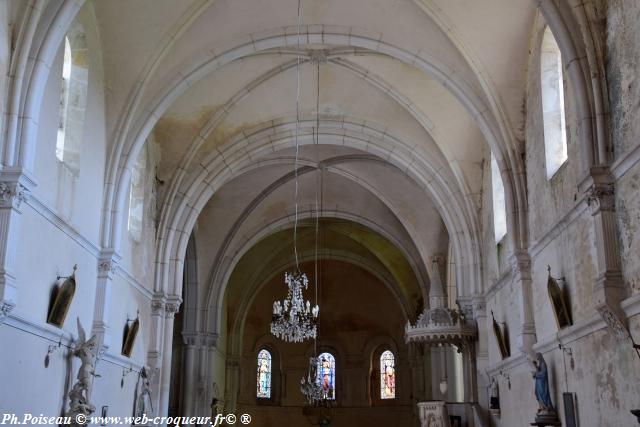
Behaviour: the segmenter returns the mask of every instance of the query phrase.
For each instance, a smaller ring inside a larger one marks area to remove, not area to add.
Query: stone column
[[[153,403],[153,408],[160,408],[160,388],[162,360],[162,345],[164,333],[165,302],[165,298],[163,294],[158,293],[153,296],[151,303],[151,325],[150,329],[151,333],[147,362],[150,369],[150,381]]]
[[[101,253],[98,264],[95,305],[94,306],[94,316],[92,330],[92,334],[97,336],[98,347],[102,353],[110,347],[111,340],[111,336],[109,324],[109,313],[111,298],[111,288],[114,274],[117,268],[117,257],[112,250],[106,250]]]
[[[165,304],[164,308],[165,314],[164,319],[162,352],[161,356],[162,360],[160,376],[159,394],[160,398],[159,405],[159,413],[165,416],[168,412],[169,393],[170,391],[172,348],[174,316],[178,312],[180,304],[180,299],[176,297],[170,297]]]
[[[224,410],[225,413],[231,413],[235,412],[240,383],[240,361],[236,358],[228,358],[226,365],[226,385],[225,400],[226,404]]]
[[[182,415],[186,416],[190,416],[194,415],[195,391],[195,377],[196,373],[194,368],[195,366],[196,346],[198,342],[198,338],[197,334],[189,333],[183,333],[184,350],[183,354],[184,360],[182,398]]]
[[[521,289],[521,297],[519,307],[521,322],[518,333],[517,340],[517,347],[522,353],[532,354],[533,350],[533,346],[536,342],[535,324],[533,312],[532,278],[531,273],[531,262],[529,254],[523,250],[515,250],[510,259],[512,268],[512,279],[515,285]]]
[[[0,177],[0,323],[1,325],[17,303],[19,290],[16,276],[14,271],[15,267],[15,255],[19,238],[22,202],[28,200],[29,190],[35,183],[22,174],[14,175],[5,174]]]
[[[211,367],[212,354],[216,349],[217,340],[218,334],[209,333],[201,337],[201,343],[199,363],[198,404],[195,409],[196,413],[195,415],[206,416],[210,414],[210,406],[212,395],[213,373]],[[218,400],[222,398],[222,396],[218,396]]]
[[[623,281],[620,266],[620,258],[617,244],[615,214],[614,185],[612,179],[605,168],[591,168],[590,185],[587,189],[587,202],[592,213],[597,261],[597,276],[593,289],[594,303],[595,307],[615,337],[621,341],[631,341],[626,322],[626,317],[619,304],[626,296],[627,291]]]

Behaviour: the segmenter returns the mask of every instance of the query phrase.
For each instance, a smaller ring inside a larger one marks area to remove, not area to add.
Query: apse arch
[[[226,178],[219,176],[215,178],[206,178],[206,185],[200,187],[190,186],[190,194],[185,194],[183,198],[191,198],[193,202],[182,203],[182,207],[174,215],[174,223],[168,228],[173,233],[178,230],[186,230],[173,237],[168,236],[163,239],[166,244],[163,250],[175,253],[175,255],[169,255],[169,259],[174,261],[179,259],[181,251],[181,240],[193,226],[199,212],[211,195],[221,184]],[[476,273],[471,272],[480,264],[472,260],[478,255],[477,251],[472,250],[468,240],[473,238],[473,234],[468,232],[451,232],[458,229],[451,224],[459,224],[455,218],[447,217],[441,212],[444,219],[457,252],[458,259],[461,264],[456,263],[456,268],[459,268],[459,277],[471,278],[476,283],[473,277]],[[229,165],[237,164],[238,160],[232,161],[219,156],[215,158],[218,172],[231,176]],[[335,135],[325,135],[322,140],[333,144],[342,145],[354,141],[352,136],[343,136],[337,139]],[[416,182],[422,182],[421,187],[428,191],[433,191],[429,183],[433,182],[417,175]],[[174,271],[164,269],[163,274],[175,274],[179,272],[180,264],[167,266]],[[254,147],[256,151],[263,150],[273,152],[272,142],[267,142],[267,148],[261,147]],[[202,171],[208,175],[213,175],[216,169],[211,165]],[[366,141],[362,141],[355,147],[361,148],[369,144],[370,138]],[[303,138],[301,142],[305,144],[311,144],[311,138]],[[405,161],[412,163],[416,160],[415,156]],[[397,151],[389,155],[389,159],[398,155]],[[158,279],[167,280],[169,276],[159,276]],[[400,164],[401,169],[409,171],[410,167],[404,167]],[[245,164],[249,165],[253,162],[245,159]],[[241,171],[242,165],[238,164],[237,169]],[[461,239],[466,239],[467,243],[462,243]],[[179,281],[172,282],[179,286]],[[471,271],[463,272],[470,267]],[[163,258],[160,251],[159,259]],[[288,141],[285,146],[289,147]],[[175,238],[179,239],[174,242]],[[161,267],[165,267],[164,263]]]
[[[392,277],[385,277],[384,273],[380,267],[363,257],[359,257],[346,253],[338,253],[335,251],[325,252],[323,251],[318,253],[318,258],[324,261],[329,260],[338,261],[353,265],[363,269],[381,281],[394,297],[395,302],[399,305],[407,318],[411,318],[415,317],[405,298],[401,296]],[[233,356],[241,356],[244,333],[248,312],[243,312],[238,312],[234,319],[233,328],[228,337],[230,344],[228,348],[229,353]],[[295,261],[289,261],[289,262],[275,266],[274,272],[264,278],[261,282],[256,279],[244,294],[241,304],[247,307],[251,307],[255,299],[255,295],[268,283],[283,270],[287,271],[295,266]],[[300,263],[315,261],[316,254],[310,251],[305,251],[299,259]],[[211,305],[206,308],[211,309]]]
[[[338,145],[342,144],[343,142],[348,140],[348,138],[342,138],[338,141],[333,141],[334,144],[338,143]],[[178,222],[171,227],[171,229],[178,229],[183,226],[181,226]],[[208,199],[206,195],[199,198],[202,202],[203,205]],[[198,191],[195,185],[190,185],[189,187],[195,192],[197,193]],[[448,226],[451,235],[451,223],[449,223]],[[190,207],[187,213],[192,213]],[[207,186],[207,188],[203,188],[203,190],[209,191]],[[197,202],[198,206],[201,202]],[[446,219],[444,223],[447,223]],[[226,164],[224,167],[226,168]],[[239,170],[243,170],[241,169],[239,168]],[[190,206],[194,206],[193,204]],[[324,139],[328,140],[327,138]],[[423,187],[424,185],[420,186]],[[249,164],[251,163],[250,161]]]
[[[368,162],[379,162],[385,164],[381,159],[371,156],[351,155],[349,156],[338,156],[325,159],[317,163],[301,160],[297,161],[300,166],[296,172],[291,172],[278,179],[264,189],[256,198],[252,199],[239,215],[222,242],[214,259],[218,261],[214,263],[210,277],[211,287],[217,280],[219,269],[223,267],[222,260],[228,259],[228,254],[232,240],[235,238],[244,222],[258,206],[262,202],[283,185],[293,180],[295,175],[299,177],[317,170],[326,168],[328,172],[345,177],[358,184],[378,199],[391,211],[406,230],[409,236],[418,234],[417,230],[405,221],[404,216],[400,214],[394,205],[389,201],[383,193],[364,180],[334,167],[345,162],[363,161]],[[405,255],[414,269],[416,276],[422,283],[428,274],[425,269],[419,268],[422,264],[420,259],[427,259],[431,254],[424,252],[423,243],[418,243],[414,240],[418,254],[417,260],[407,252]],[[269,161],[256,163],[247,168],[242,170],[243,175],[271,164],[282,165],[293,165],[293,159],[274,159]]]
[[[261,241],[276,232],[290,227],[294,219],[293,215],[287,215],[276,219],[246,240],[230,259],[222,277],[215,283],[209,282],[206,307],[211,308],[208,312],[208,317],[205,321],[205,330],[218,333],[221,324],[222,308],[224,297],[229,280],[238,263],[249,250]],[[339,211],[323,212],[323,218],[335,218],[353,222],[365,226],[386,239],[401,252],[411,267],[416,268],[411,263],[408,250],[390,233],[374,222],[362,217],[357,217],[348,213]],[[315,211],[299,211],[298,216],[300,220],[315,219]],[[424,299],[426,302],[426,291],[425,286],[421,284]],[[419,280],[419,272],[414,269],[414,276]]]

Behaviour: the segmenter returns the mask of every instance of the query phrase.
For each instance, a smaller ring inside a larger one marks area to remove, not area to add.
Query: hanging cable
[[[319,138],[319,105],[320,83],[320,64],[318,61],[317,66],[317,90],[316,113],[315,146],[316,144],[316,162],[318,170],[316,174],[315,209],[316,216],[315,231],[315,284],[314,288],[315,292],[315,300],[314,304],[318,306],[318,290],[319,282],[318,259],[319,220],[320,218],[320,213],[318,209],[318,202],[319,170],[321,166],[318,152]],[[314,342],[314,356],[317,356],[317,333]]]
[[[299,125],[300,84],[300,64],[301,60],[300,55],[300,33],[302,9],[302,5],[301,0],[298,0],[297,17],[297,46],[296,55],[297,59],[296,66],[296,117],[295,140],[294,180],[295,180],[294,204],[295,208],[294,229],[294,234],[293,238],[296,272],[298,274],[300,273],[297,246],[298,207],[299,188],[298,175],[299,141],[298,143],[299,129]]]

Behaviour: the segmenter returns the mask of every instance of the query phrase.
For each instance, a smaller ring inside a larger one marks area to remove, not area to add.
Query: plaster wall
[[[12,388],[13,392],[3,394],[0,404],[1,412],[55,415],[63,412],[66,394],[75,380],[80,361],[71,355],[68,348],[77,336],[76,318],[80,319],[87,334],[91,333],[97,294],[98,266],[102,251],[100,241],[105,165],[107,161],[107,146],[105,110],[105,81],[102,69],[101,42],[91,2],[87,2],[76,18],[84,29],[88,47],[88,82],[86,111],[80,144],[79,171],[75,172],[57,159],[55,154],[63,49],[59,50],[46,84],[36,142],[36,154],[31,174],[37,185],[20,208],[19,239],[8,244],[17,246],[14,276],[18,278],[19,295],[16,307],[0,326],[0,374]],[[130,415],[138,371],[145,362],[150,333],[150,273],[152,248],[148,245],[134,254],[127,252],[110,285],[110,299],[106,305],[112,342],[97,364],[92,401],[99,415],[101,406],[109,406],[109,415]],[[62,329],[46,324],[51,290],[58,276],[69,276],[74,265],[78,266],[76,291]],[[1,2],[0,6],[7,14],[0,11],[0,71],[6,76],[8,61],[9,36],[16,13],[15,2]],[[120,355],[125,321],[136,317],[136,310],[140,311],[141,325],[131,359]],[[51,352],[48,368],[43,365],[50,345],[56,347],[61,347]],[[3,79],[0,90],[4,106],[6,83]]]

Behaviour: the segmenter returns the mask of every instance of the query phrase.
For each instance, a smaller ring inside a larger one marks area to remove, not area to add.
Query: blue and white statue
[[[546,363],[541,353],[536,353],[536,360],[532,362],[536,369],[533,373],[533,377],[535,380],[535,395],[539,405],[538,413],[546,412],[547,413],[555,412],[550,396],[549,389],[548,372]]]

